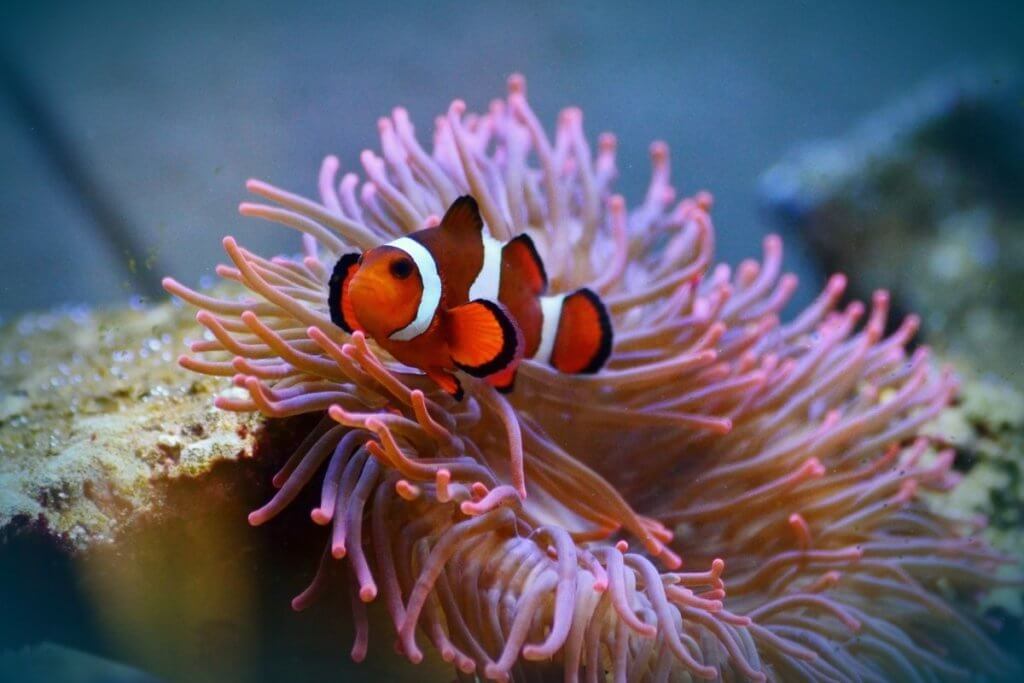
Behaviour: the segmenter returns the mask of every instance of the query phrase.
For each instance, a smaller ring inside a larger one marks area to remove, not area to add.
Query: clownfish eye
[[[408,258],[401,258],[395,260],[390,263],[389,270],[392,276],[399,280],[403,280],[409,277],[413,271],[413,264]]]

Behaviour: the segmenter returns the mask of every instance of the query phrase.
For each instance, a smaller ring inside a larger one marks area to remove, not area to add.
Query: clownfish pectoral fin
[[[464,391],[458,378],[454,375],[444,370],[436,369],[429,369],[425,371],[428,377],[432,380],[444,391],[451,396],[457,401],[461,401],[464,395]]]
[[[483,222],[477,202],[472,196],[464,195],[456,199],[450,206],[442,219],[439,228],[461,242],[476,239],[478,241],[483,229]]]
[[[609,314],[601,300],[591,289],[583,288],[563,297],[557,331],[550,357],[550,364],[561,372],[571,374],[593,374],[602,368],[610,355],[612,349],[613,335]]]
[[[329,282],[328,299],[328,307],[332,322],[348,333],[362,329],[355,318],[348,292],[348,287],[352,278],[359,269],[360,254],[355,252],[342,255],[335,265]]]
[[[516,364],[521,360],[524,347],[522,332],[503,305],[485,299],[478,299],[446,311],[446,327],[449,350],[452,360],[457,367],[475,377],[486,377]]]
[[[502,249],[502,261],[518,275],[524,279],[531,292],[536,296],[540,296],[546,291],[548,282],[546,272],[543,263],[531,237],[524,233],[507,242]]]
[[[487,377],[486,379],[487,383],[494,387],[501,393],[510,393],[514,388],[518,369],[518,365],[507,368]]]

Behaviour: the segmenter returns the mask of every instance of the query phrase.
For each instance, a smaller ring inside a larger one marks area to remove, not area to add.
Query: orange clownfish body
[[[345,254],[338,260],[330,280],[328,301],[332,321],[346,331],[362,330],[401,363],[421,369],[444,390],[459,399],[463,395],[456,369],[486,380],[501,391],[510,391],[513,385],[517,368],[523,358],[533,358],[566,373],[596,373],[611,354],[612,330],[607,312],[598,296],[586,288],[567,294],[546,297],[547,280],[544,267],[530,237],[524,233],[504,244],[486,234],[476,201],[468,195],[455,200],[438,226],[421,230],[362,253]]]

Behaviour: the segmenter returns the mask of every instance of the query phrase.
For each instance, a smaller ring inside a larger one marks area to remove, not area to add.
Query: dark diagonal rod
[[[157,273],[167,272],[152,255],[148,255],[133,226],[116,206],[114,201],[87,168],[76,151],[68,133],[62,127],[39,92],[35,89],[26,76],[10,59],[0,57],[0,84],[24,124],[31,130],[33,138],[58,173],[65,181],[91,219],[102,241],[111,252],[128,279],[136,284],[142,294],[150,298],[162,297],[163,293]],[[129,265],[130,260],[139,265],[149,262],[150,268],[137,268],[134,273]]]

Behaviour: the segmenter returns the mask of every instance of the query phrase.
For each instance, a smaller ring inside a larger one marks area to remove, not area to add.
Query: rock
[[[186,337],[198,334],[190,311],[170,303],[152,307],[105,311],[78,309],[27,315],[0,330],[0,530],[16,520],[41,527],[77,549],[116,538],[122,527],[142,515],[161,514],[162,481],[202,475],[218,462],[251,456],[258,422],[250,416],[219,411],[212,406],[212,396],[224,386],[179,368],[175,362]]]

